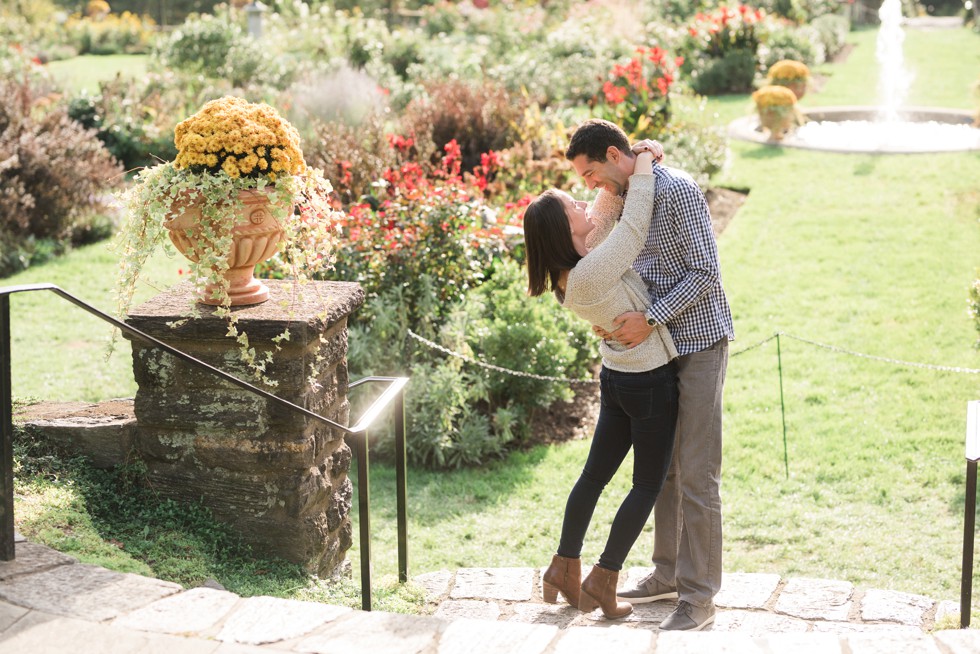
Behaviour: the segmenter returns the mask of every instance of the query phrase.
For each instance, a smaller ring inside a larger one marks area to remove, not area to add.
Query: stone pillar
[[[217,519],[232,526],[257,552],[300,563],[321,577],[337,574],[352,543],[351,509],[352,485],[347,476],[352,456],[341,431],[278,405],[141,342],[131,342],[137,390],[135,401],[137,455],[147,464],[149,481],[164,496],[189,501],[203,500]],[[358,284],[341,282],[312,282],[299,286],[280,281],[267,281],[271,298],[263,304],[235,308],[239,332],[246,332],[259,357],[270,351],[275,353],[264,374],[278,385],[264,386],[252,378],[241,360],[237,340],[227,337],[227,320],[214,316],[214,308],[199,305],[202,316],[171,327],[188,308],[192,287],[186,282],[131,310],[126,323],[192,356],[300,406],[344,425],[348,421],[347,317],[363,304],[364,293]],[[276,344],[274,339],[288,329],[289,339]]]

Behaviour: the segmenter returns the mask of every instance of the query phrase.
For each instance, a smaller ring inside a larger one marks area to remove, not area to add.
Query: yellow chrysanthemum
[[[795,94],[787,87],[775,85],[769,85],[761,88],[752,94],[752,98],[758,108],[772,107],[776,106],[785,107],[791,107],[796,104],[797,99]]]
[[[276,173],[299,174],[306,169],[298,132],[269,105],[252,103],[241,98],[228,96],[208,103],[196,114],[176,126],[174,139],[179,151],[174,165],[178,168],[203,169],[207,172],[215,173],[222,171],[233,177],[241,175],[253,177],[266,175],[273,181]]]
[[[230,177],[234,178],[238,178],[240,175],[238,168],[233,158],[230,157],[225,159],[222,165],[222,170]]]
[[[767,77],[770,82],[777,80],[786,82],[809,79],[810,74],[808,67],[801,62],[790,60],[780,60],[772,65],[767,72]]]

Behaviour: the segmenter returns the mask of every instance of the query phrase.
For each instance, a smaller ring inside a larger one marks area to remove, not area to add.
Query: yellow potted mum
[[[777,85],[767,85],[754,92],[752,96],[760,119],[760,125],[768,130],[772,139],[777,140],[781,139],[790,128],[798,123],[799,119],[796,109],[796,96],[789,88]]]
[[[801,100],[805,94],[810,74],[808,67],[801,62],[790,60],[781,60],[772,65],[767,72],[767,80],[769,85],[785,86],[794,92],[797,100]]]
[[[175,130],[176,160],[142,170],[122,197],[127,216],[116,237],[115,247],[122,255],[117,285],[118,311],[122,317],[128,311],[137,279],[148,256],[159,246],[167,247],[167,239],[192,262],[189,267],[199,302],[217,306],[219,315],[230,316],[230,306],[254,304],[267,300],[269,290],[253,276],[254,266],[278,253],[292,265],[295,279],[308,277],[329,264],[334,242],[335,213],[330,204],[331,185],[318,170],[306,167],[297,131],[270,106],[228,96],[207,103],[200,111],[177,125]]]

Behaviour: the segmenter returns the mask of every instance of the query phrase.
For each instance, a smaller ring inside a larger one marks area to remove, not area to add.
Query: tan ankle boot
[[[618,581],[618,572],[602,568],[596,565],[582,584],[579,604],[579,608],[584,611],[591,611],[598,605],[607,619],[616,619],[624,617],[632,612],[633,608],[631,604],[624,602],[617,602],[616,594]]]
[[[570,605],[577,607],[579,603],[581,578],[581,563],[579,558],[569,558],[560,556],[556,554],[543,576],[543,597],[546,602],[553,604],[557,602],[557,593],[561,592]]]

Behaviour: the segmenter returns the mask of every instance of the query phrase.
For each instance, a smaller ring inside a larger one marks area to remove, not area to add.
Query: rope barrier
[[[408,329],[408,335],[429,347],[466,362],[486,369],[514,376],[529,378],[540,380],[573,384],[599,384],[597,379],[572,379],[541,375],[508,369],[493,364],[487,363],[464,354],[456,352],[438,344],[415,333]]]
[[[971,374],[980,374],[980,369],[974,369],[961,367],[947,366],[906,361],[885,357],[857,352],[836,346],[829,345],[784,332],[779,332],[783,335],[789,338],[832,351],[858,357],[906,366],[940,371]]]
[[[967,374],[980,374],[980,369],[940,365],[906,361],[858,352],[837,346],[822,343],[784,332],[776,332],[771,336],[730,355],[730,357],[735,357],[756,349],[777,338],[781,335],[804,343],[839,353],[893,364],[939,371]],[[419,335],[408,329],[409,336],[429,347],[476,366],[500,373],[546,381],[574,384],[596,384],[599,380],[591,379],[574,379],[541,375],[504,368],[449,349]]]
[[[730,354],[731,359],[756,349],[776,339],[782,422],[785,474],[789,479],[788,445],[786,419],[786,410],[783,386],[783,376],[780,337],[784,336],[803,343],[838,353],[898,365],[947,372],[970,374],[980,374],[980,369],[921,363],[862,353],[780,331],[737,352]],[[598,380],[593,379],[583,380],[540,375],[504,368],[449,349],[408,330],[408,335],[426,346],[473,365],[504,374],[546,381],[573,384],[597,384]]]

